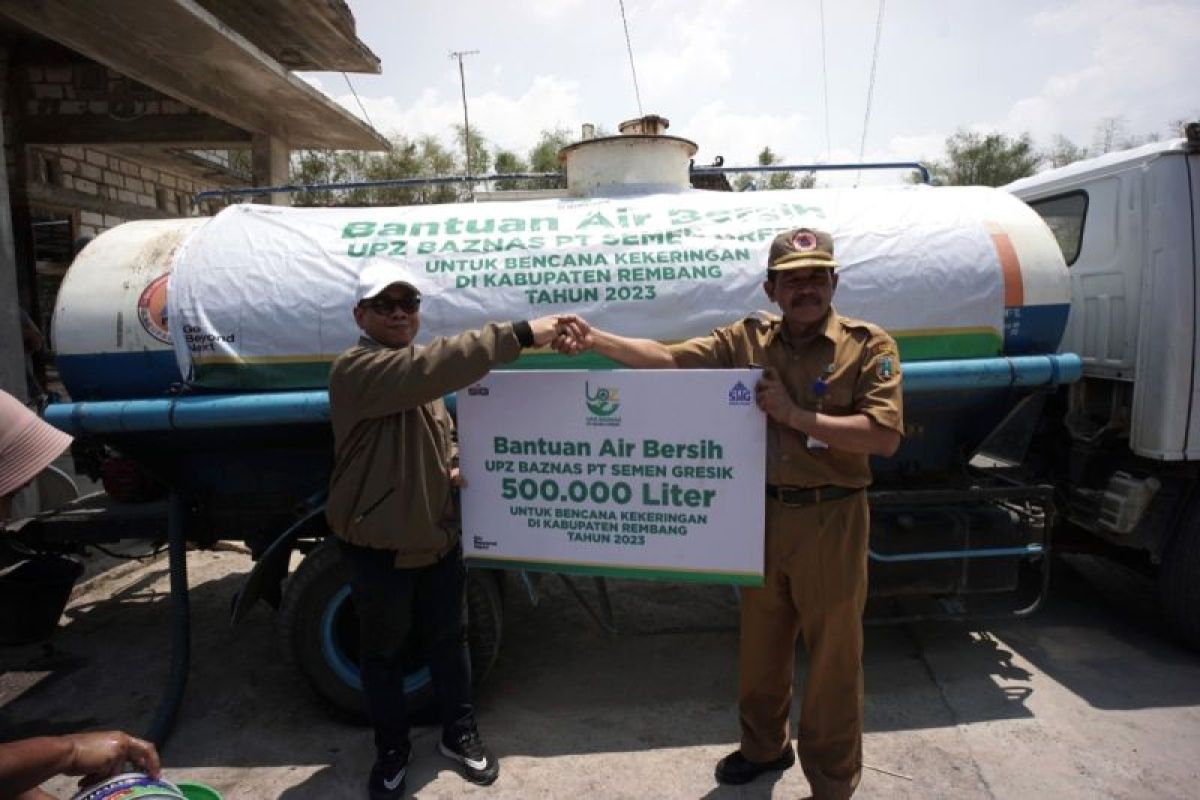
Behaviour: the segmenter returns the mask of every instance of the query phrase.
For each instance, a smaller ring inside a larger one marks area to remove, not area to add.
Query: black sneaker
[[[406,787],[406,773],[410,758],[410,749],[389,750],[378,756],[370,774],[368,785],[368,795],[371,800],[398,800],[403,797]]]
[[[719,783],[736,785],[750,782],[763,773],[789,769],[795,762],[795,752],[789,747],[777,758],[768,762],[753,762],[746,759],[739,750],[734,752],[720,760],[716,766],[715,777]]]
[[[499,770],[499,764],[482,742],[477,729],[473,725],[462,730],[455,735],[448,731],[444,732],[439,744],[439,750],[445,756],[462,764],[465,778],[470,782],[481,785],[490,785],[496,780]]]

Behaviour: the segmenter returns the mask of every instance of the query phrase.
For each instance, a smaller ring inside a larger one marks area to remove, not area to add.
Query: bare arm
[[[858,413],[847,416],[833,416],[793,407],[787,425],[828,444],[833,448],[845,451],[888,457],[894,454],[902,440],[901,434],[880,424],[865,414]]]
[[[115,775],[123,769],[126,762],[132,762],[140,769],[157,778],[160,771],[159,757],[153,744],[119,731],[107,731],[31,738],[0,744],[0,797],[18,797],[36,798],[45,795],[35,789],[45,781],[59,774],[86,776],[97,781]]]
[[[586,335],[585,346],[628,367],[643,368],[675,368],[677,364],[666,346],[654,340],[624,337],[593,328]]]
[[[59,800],[54,796],[38,788],[32,788],[15,796],[15,800]]]
[[[901,434],[880,424],[865,413],[857,413],[844,416],[833,416],[800,408],[793,402],[779,379],[768,370],[756,386],[756,398],[759,406],[777,423],[797,430],[826,443],[832,448],[848,452],[885,456],[893,455],[902,440]]]

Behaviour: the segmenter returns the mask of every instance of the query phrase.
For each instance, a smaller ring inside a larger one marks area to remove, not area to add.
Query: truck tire
[[[1182,524],[1175,531],[1165,550],[1158,576],[1159,600],[1163,615],[1176,636],[1190,648],[1200,649],[1200,500],[1193,500],[1183,518]]]
[[[358,648],[358,626],[350,590],[350,575],[334,540],[329,539],[319,545],[307,555],[286,584],[278,621],[285,657],[336,716],[363,724],[369,723],[357,664]],[[468,629],[473,681],[478,683],[494,663],[501,639],[502,609],[499,587],[495,575],[486,572],[469,571],[467,581]],[[410,713],[418,718],[428,711],[435,698],[429,669],[414,656],[406,659],[404,684]]]

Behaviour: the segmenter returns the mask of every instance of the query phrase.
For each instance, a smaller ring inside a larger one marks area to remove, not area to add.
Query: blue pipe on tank
[[[202,395],[173,398],[50,404],[43,414],[47,422],[71,434],[123,433],[328,422],[329,416],[328,392],[323,390],[229,395]]]
[[[173,398],[50,404],[43,413],[47,422],[71,434],[106,434],[328,422],[329,416],[328,393],[324,390],[226,395],[199,395]],[[905,393],[957,391],[994,388],[1051,386],[1076,381],[1082,374],[1082,360],[1075,354],[1050,355],[911,362],[903,363],[903,384]]]
[[[975,359],[910,362],[902,363],[904,393],[952,391],[969,391],[974,389],[1051,386],[1074,382],[1082,376],[1082,361],[1078,355],[1072,353]]]

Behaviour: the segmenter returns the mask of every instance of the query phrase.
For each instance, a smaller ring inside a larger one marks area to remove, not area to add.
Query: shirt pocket
[[[822,411],[833,416],[845,416],[854,412],[854,387],[853,382],[847,379],[842,379],[830,382],[822,403]]]

